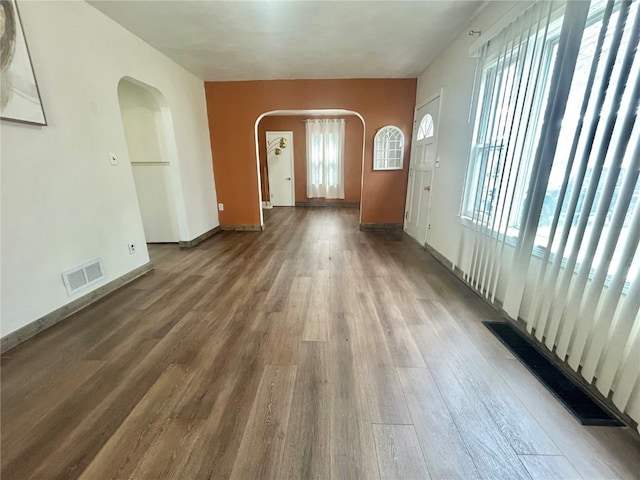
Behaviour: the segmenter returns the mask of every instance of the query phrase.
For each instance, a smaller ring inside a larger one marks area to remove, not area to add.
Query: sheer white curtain
[[[307,198],[313,198],[344,199],[344,151],[345,123],[343,119],[319,119],[306,121],[307,169]]]

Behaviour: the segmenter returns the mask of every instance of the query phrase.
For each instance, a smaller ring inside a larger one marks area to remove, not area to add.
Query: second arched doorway
[[[255,124],[256,162],[260,208],[260,221],[264,229],[263,208],[270,208],[274,179],[269,177],[269,153],[273,157],[277,148],[281,159],[288,155],[292,156],[291,175],[281,175],[283,181],[291,177],[292,186],[293,206],[325,206],[330,205],[339,206],[360,207],[362,200],[362,176],[364,161],[365,120],[358,112],[342,109],[311,109],[309,110],[278,110],[266,112],[258,117]],[[325,199],[321,197],[308,197],[307,192],[307,143],[305,122],[319,119],[344,119],[344,199]],[[280,145],[283,139],[291,144],[282,149]],[[282,189],[286,194],[286,184]],[[285,152],[286,147],[291,150]]]

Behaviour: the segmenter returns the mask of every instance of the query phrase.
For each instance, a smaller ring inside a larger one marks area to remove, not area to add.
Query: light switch
[[[109,153],[109,161],[112,166],[116,166],[118,163],[118,161],[116,155],[113,153]]]

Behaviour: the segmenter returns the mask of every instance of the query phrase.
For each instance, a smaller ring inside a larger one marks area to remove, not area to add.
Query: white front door
[[[293,133],[289,131],[285,132],[266,132],[268,176],[269,183],[270,199],[272,206],[295,206],[294,180]],[[284,139],[284,143],[280,140]]]
[[[429,227],[429,213],[434,170],[436,166],[436,143],[440,97],[437,96],[416,111],[407,193],[404,230],[422,245],[426,243]]]

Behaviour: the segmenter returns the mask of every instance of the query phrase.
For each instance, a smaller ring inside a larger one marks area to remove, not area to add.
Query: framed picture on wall
[[[1,64],[0,79],[1,83],[0,94],[0,119],[36,125],[46,125],[46,120],[37,83],[19,14],[15,0],[0,0],[0,60]]]

